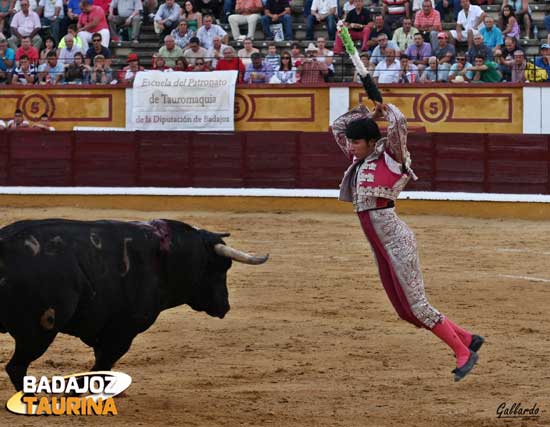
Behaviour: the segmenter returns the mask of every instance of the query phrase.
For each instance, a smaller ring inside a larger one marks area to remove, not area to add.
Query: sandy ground
[[[450,350],[429,332],[415,328],[396,317],[380,285],[371,253],[354,215],[329,214],[200,212],[154,212],[64,209],[46,209],[0,210],[2,225],[23,218],[63,217],[85,219],[111,218],[128,219],[174,218],[214,231],[232,231],[227,243],[245,250],[271,253],[271,260],[263,266],[233,265],[229,279],[231,310],[223,321],[182,307],[163,312],[153,327],[139,336],[116,368],[134,377],[127,397],[117,399],[118,417],[86,417],[37,418],[16,416],[0,410],[0,425],[102,424],[148,426],[409,426],[550,426],[550,326],[547,320],[550,306],[550,250],[548,246],[549,222],[483,220],[434,216],[404,216],[418,236],[428,295],[433,305],[458,323],[486,337],[486,344],[480,351],[480,363],[466,380],[454,384],[451,372],[454,361]],[[32,364],[28,374],[45,375],[80,372],[92,366],[92,351],[78,340],[61,334],[43,357]],[[502,402],[540,408],[538,419],[497,419],[496,410]],[[0,362],[3,367],[14,349],[11,337],[0,334]],[[5,402],[14,391],[3,369],[0,373],[0,401]]]

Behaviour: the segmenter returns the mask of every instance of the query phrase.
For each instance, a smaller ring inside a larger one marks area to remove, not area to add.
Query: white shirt
[[[6,128],[6,123],[2,120],[0,120],[0,130],[2,130]]]
[[[201,46],[208,50],[208,49],[212,48],[213,44],[213,39],[216,35],[223,39],[227,34],[222,27],[216,24],[212,24],[208,30],[204,25],[199,28],[196,35],[199,38]]]
[[[380,62],[376,67],[374,73],[374,77],[378,77],[378,83],[394,83],[398,82],[399,78],[400,66],[400,62],[395,59],[392,65],[387,65],[386,61]]]
[[[44,17],[50,19],[54,17],[55,13],[55,9],[59,7],[60,8],[59,17],[63,17],[63,1],[61,0],[40,0],[39,5],[39,7],[43,7],[43,13]]]
[[[466,31],[473,29],[476,24],[476,22],[480,16],[484,13],[480,7],[476,5],[469,5],[468,15],[467,17],[465,13],[463,8],[458,15],[457,23],[461,25],[464,29]],[[480,23],[479,27],[475,29],[479,30],[483,27],[483,23]]]
[[[321,15],[327,15],[330,13],[330,9],[333,8],[337,9],[337,4],[336,0],[313,0],[311,7],[311,11],[316,11]]]

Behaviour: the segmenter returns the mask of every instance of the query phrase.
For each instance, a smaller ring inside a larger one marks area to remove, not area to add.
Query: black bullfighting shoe
[[[478,354],[470,350],[470,354],[469,358],[466,363],[462,366],[458,368],[455,368],[452,372],[455,376],[454,378],[455,382],[459,381],[467,375],[472,369],[477,362],[478,360]]]
[[[482,336],[476,335],[472,335],[471,345],[470,343],[469,348],[469,349],[477,353],[478,351],[484,343],[484,339]]]

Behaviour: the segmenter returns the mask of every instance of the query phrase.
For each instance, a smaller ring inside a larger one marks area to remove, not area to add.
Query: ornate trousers
[[[364,232],[371,246],[377,262],[380,277],[385,290],[393,306],[401,318],[419,327],[430,329],[443,320],[443,315],[430,304],[425,296],[423,279],[420,267],[415,236],[405,223],[396,214],[394,208],[358,212],[359,219]]]

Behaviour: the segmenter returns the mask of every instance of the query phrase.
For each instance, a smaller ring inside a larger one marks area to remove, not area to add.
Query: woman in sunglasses
[[[280,63],[277,71],[275,71],[271,79],[270,78],[270,83],[281,84],[293,84],[297,82],[296,71],[297,73],[296,67],[294,67],[291,55],[289,51],[284,51],[281,56]]]

